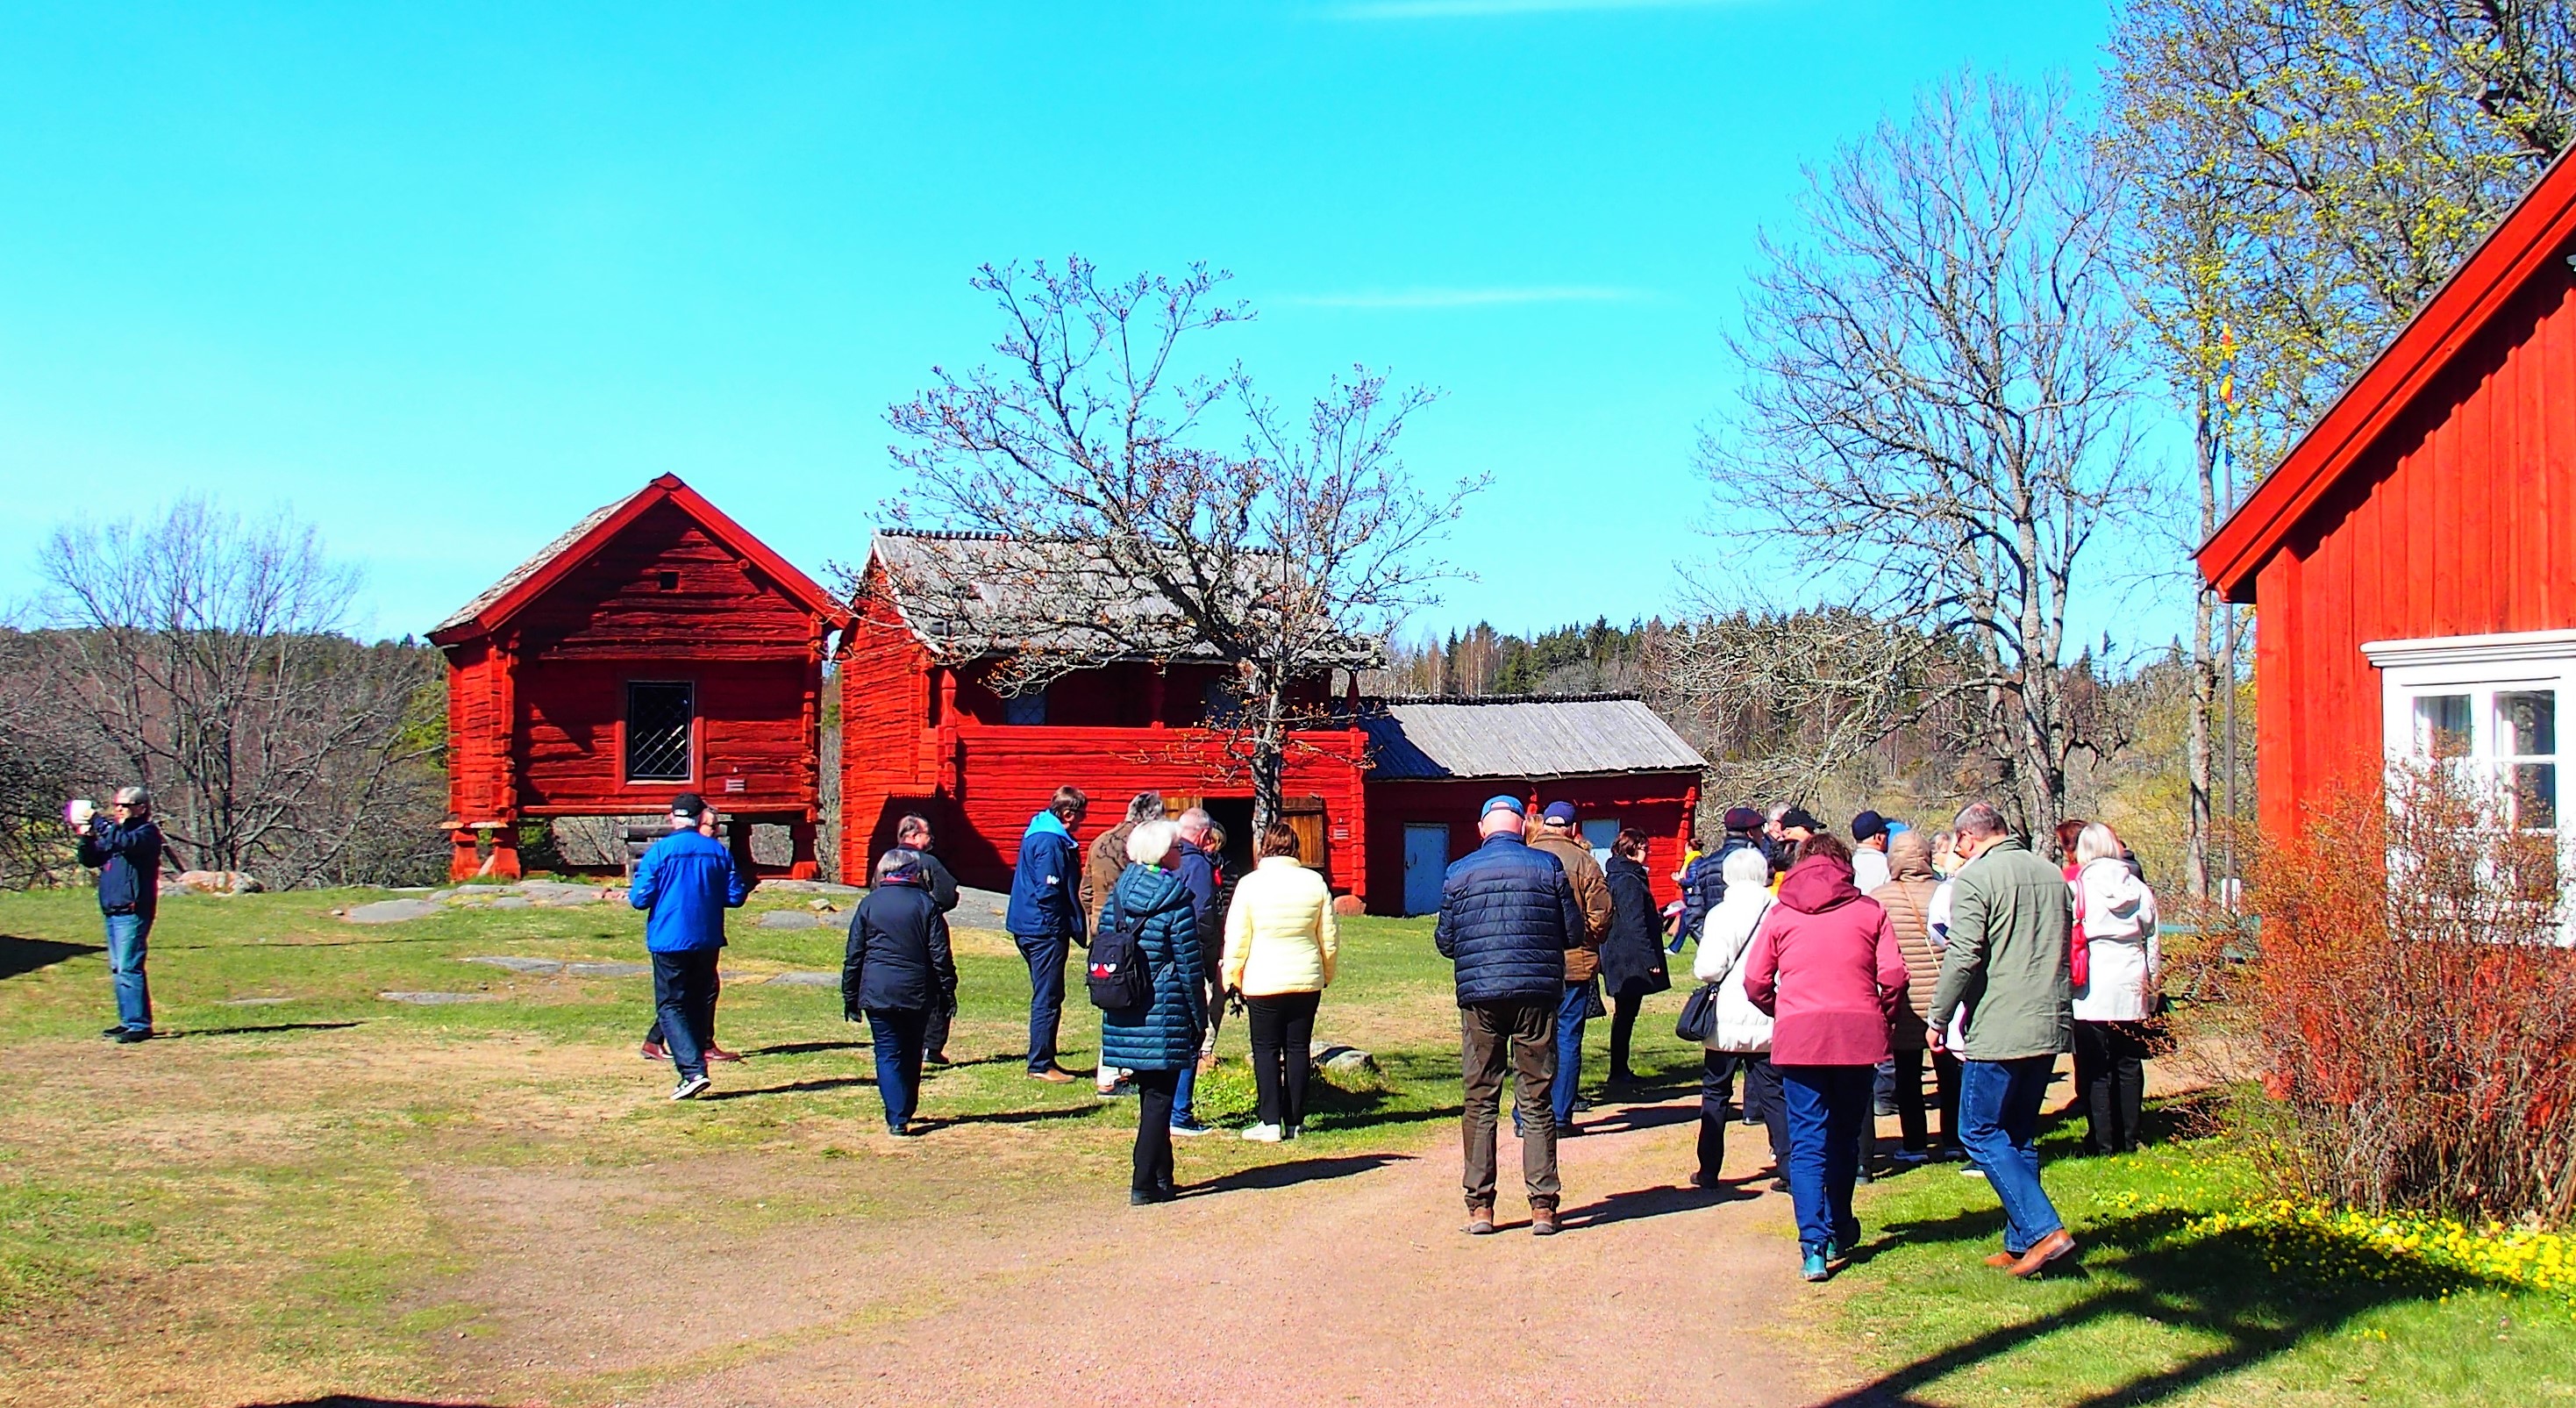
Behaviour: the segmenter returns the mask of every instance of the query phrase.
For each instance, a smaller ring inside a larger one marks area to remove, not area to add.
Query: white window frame
[[[2569,746],[2567,729],[2576,717],[2576,629],[2367,642],[2360,648],[2381,676],[2384,755],[2391,761],[2420,760],[2415,723],[2415,702],[2426,696],[2466,694],[2471,697],[2468,759],[2481,783],[2500,784],[2505,762],[2494,750],[2494,699],[2497,694],[2539,689],[2556,691],[2559,711],[2554,759],[2557,765],[2556,832],[2560,857],[2564,940],[2576,944],[2576,904],[2569,903],[2566,889],[2576,881],[2576,818],[2569,817],[2570,774],[2576,771],[2576,749]]]

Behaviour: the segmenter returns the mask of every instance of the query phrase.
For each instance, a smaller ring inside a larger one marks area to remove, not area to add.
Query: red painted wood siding
[[[1612,818],[1649,836],[1647,868],[1659,905],[1679,897],[1672,877],[1684,852],[1683,839],[1700,781],[1694,772],[1634,774],[1532,785],[1491,779],[1447,781],[1388,781],[1369,784],[1369,889],[1390,913],[1402,908],[1404,829],[1409,822],[1447,824],[1453,861],[1477,847],[1478,808],[1488,797],[1509,792],[1545,804],[1563,799],[1577,805],[1580,820]]]
[[[2417,404],[2365,453],[2353,474],[2313,509],[2257,576],[2260,813],[2265,830],[2280,836],[2296,828],[2304,809],[2338,792],[2379,786],[2382,734],[2379,675],[2358,649],[2366,641],[2576,627],[2576,395],[2576,293],[2555,263],[2469,342]]]
[[[668,502],[657,504],[508,624],[525,652],[559,659],[680,654],[699,659],[803,658],[819,627],[806,607],[710,537],[689,514]],[[661,590],[658,573],[676,573],[675,590]]]
[[[841,875],[853,879],[866,874],[871,857],[892,843],[894,822],[904,810],[922,810],[940,832],[953,828],[938,806],[928,801],[937,786],[937,740],[929,725],[933,680],[930,654],[899,624],[889,624],[881,611],[863,610],[847,634],[839,667],[841,714]]]
[[[803,715],[808,676],[802,661],[562,661],[525,662],[519,669],[521,810],[530,816],[649,812],[661,808],[680,790],[698,790],[725,813],[804,813],[815,803],[817,751],[806,741]],[[623,731],[628,680],[687,680],[695,686],[695,775],[688,781],[628,782],[624,775]],[[743,790],[729,790],[728,782],[738,778]]]

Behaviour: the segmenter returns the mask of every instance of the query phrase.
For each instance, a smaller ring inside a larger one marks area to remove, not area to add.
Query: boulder
[[[264,889],[256,877],[244,872],[191,870],[180,873],[174,881],[164,880],[162,893],[172,893],[170,886],[175,882],[179,892],[189,893],[226,895],[259,893]]]
[[[1362,902],[1358,897],[1346,894],[1335,898],[1333,908],[1336,915],[1345,917],[1360,915],[1364,908]]]
[[[822,926],[822,917],[810,911],[784,909],[762,912],[756,922],[758,927],[773,929],[810,929]]]
[[[818,914],[829,914],[839,912],[839,906],[829,899],[819,897],[808,902],[807,908]]]
[[[1315,1064],[1325,1070],[1343,1072],[1375,1072],[1378,1068],[1370,1053],[1346,1046],[1317,1041],[1310,1045],[1310,1057]]]
[[[343,916],[348,922],[363,924],[381,924],[403,922],[428,917],[443,912],[443,905],[424,899],[394,899],[352,906]]]

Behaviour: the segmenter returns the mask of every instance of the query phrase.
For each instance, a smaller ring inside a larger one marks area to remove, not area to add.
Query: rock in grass
[[[562,970],[566,975],[589,977],[630,977],[647,975],[652,971],[649,964],[630,962],[567,962],[562,965]]]
[[[385,991],[378,994],[381,1000],[414,1005],[446,1005],[497,1000],[490,994],[428,991],[409,992]]]
[[[1370,1053],[1346,1046],[1315,1042],[1309,1052],[1314,1063],[1326,1070],[1341,1072],[1376,1071],[1378,1067]]]
[[[798,986],[835,987],[840,983],[841,974],[837,972],[799,970],[778,973],[765,980],[770,983]]]
[[[431,916],[443,912],[443,906],[427,899],[395,899],[352,906],[343,917],[349,922],[363,924],[382,924],[403,922]]]
[[[503,895],[492,900],[490,907],[497,909],[523,909],[533,907],[535,902],[527,897],[519,895]]]
[[[773,910],[762,913],[756,922],[759,927],[774,929],[806,929],[820,927],[823,921],[820,915],[804,910]]]
[[[566,964],[559,960],[527,956],[505,955],[467,957],[461,961],[492,966],[519,973],[534,974],[552,974],[565,970]]]

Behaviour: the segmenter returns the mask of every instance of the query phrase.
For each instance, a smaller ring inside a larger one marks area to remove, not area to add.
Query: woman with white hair
[[[1134,957],[1148,972],[1151,995],[1143,1006],[1102,1012],[1102,1062],[1131,1071],[1139,1099],[1139,1124],[1133,1152],[1130,1202],[1135,1205],[1169,1201],[1176,1195],[1170,1121],[1180,1071],[1196,1062],[1206,1019],[1205,989],[1201,981],[1203,957],[1193,898],[1179,871],[1183,842],[1176,824],[1158,819],[1139,822],[1126,839],[1128,865],[1111,887],[1103,906],[1099,935],[1121,932],[1134,936]]]
[[[1779,1077],[1770,1060],[1774,1020],[1746,997],[1743,959],[1775,900],[1768,886],[1771,872],[1768,854],[1759,847],[1748,846],[1726,853],[1720,867],[1724,895],[1707,913],[1699,937],[1693,974],[1702,983],[1718,983],[1713,1031],[1705,1043],[1701,1114],[1694,1185],[1717,1188],[1723,1176],[1725,1128],[1737,1073],[1743,1077],[1741,1112],[1748,1123],[1758,1120],[1765,1126],[1772,1155],[1773,1191],[1787,1192],[1788,1130]]]
[[[2098,822],[2084,825],[2073,844],[2075,940],[2084,945],[2086,975],[2074,988],[2076,1093],[2086,1101],[2089,1148],[2096,1154],[2128,1152],[2139,1142],[2149,1032],[2143,1024],[2155,1015],[2161,991],[2161,957],[2155,896],[2128,864],[2122,844],[2111,827]]]

